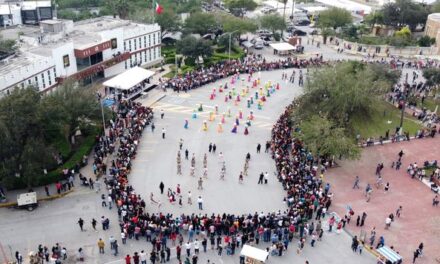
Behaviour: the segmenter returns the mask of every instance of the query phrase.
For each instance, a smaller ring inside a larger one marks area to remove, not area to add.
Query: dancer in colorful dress
[[[188,119],[185,119],[184,128],[184,129],[188,129],[189,128],[189,124]]]
[[[222,123],[218,123],[217,131],[218,133],[222,133],[223,131]]]
[[[234,126],[231,132],[233,133],[237,133],[237,125],[234,125]]]
[[[207,131],[208,130],[207,121],[205,120],[203,121],[203,125],[202,129],[203,131]]]

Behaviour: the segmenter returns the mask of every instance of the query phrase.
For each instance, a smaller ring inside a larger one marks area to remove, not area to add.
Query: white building
[[[24,24],[32,24],[37,25],[40,21],[54,18],[53,17],[53,12],[50,0],[29,1],[17,0],[0,0],[0,27],[10,26]]]
[[[47,20],[40,22],[40,27],[33,27],[34,31],[28,28],[20,36],[20,47],[18,52],[0,62],[0,93],[6,94],[15,87],[25,87],[29,85],[33,85],[43,92],[49,91],[61,82],[68,78],[74,79],[86,84],[121,73],[127,69],[137,66],[149,67],[161,62],[161,33],[159,24],[140,24],[125,20],[109,17],[102,17],[94,19],[86,20],[75,23],[69,20]]]

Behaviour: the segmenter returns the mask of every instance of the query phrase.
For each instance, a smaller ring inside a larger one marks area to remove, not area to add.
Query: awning
[[[278,51],[288,51],[297,49],[294,47],[296,46],[294,46],[290,44],[285,42],[280,42],[282,43],[271,43],[270,46],[274,49]]]
[[[262,250],[248,245],[244,245],[242,249],[240,254],[253,259],[263,262],[265,262],[268,256],[268,252],[266,250]]]
[[[381,254],[383,256],[388,260],[392,262],[393,263],[397,263],[397,261],[402,260],[402,257],[393,250],[387,246],[380,247],[382,248],[377,249],[377,252]]]
[[[155,72],[141,68],[142,67],[134,67],[122,73],[103,83],[104,86],[122,90],[127,90],[132,88],[139,84],[143,81],[149,78],[155,74]]]

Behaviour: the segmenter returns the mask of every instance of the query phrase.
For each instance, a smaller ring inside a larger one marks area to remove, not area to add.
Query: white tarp
[[[290,44],[285,42],[280,42],[282,43],[271,43],[270,46],[274,49],[278,51],[288,51],[297,49],[294,47],[296,46],[294,46]]]
[[[253,259],[263,262],[265,262],[268,256],[268,252],[265,250],[259,249],[248,245],[244,245],[242,249],[240,254]]]
[[[398,261],[402,259],[402,257],[393,250],[391,249],[387,246],[384,246],[376,250],[388,260],[392,262],[392,263],[396,263]]]
[[[341,8],[348,10],[352,12],[360,11],[364,11],[365,14],[369,14],[371,11],[371,6],[366,5],[358,3],[353,1],[347,0],[316,0],[317,2],[330,6]]]
[[[104,86],[109,87],[110,87],[122,90],[127,90],[134,87],[135,86],[154,75],[154,72],[149,70],[144,69],[140,67],[134,67],[122,73],[103,83]]]

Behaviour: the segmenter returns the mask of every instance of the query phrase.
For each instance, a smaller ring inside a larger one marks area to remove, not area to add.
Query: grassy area
[[[194,67],[187,65],[183,65],[179,70],[179,74],[186,74],[186,73],[191,71],[194,70]],[[171,65],[170,67],[171,71],[168,73],[164,75],[164,77],[169,78],[175,77],[176,73],[175,65]]]
[[[428,110],[433,111],[434,111],[437,105],[438,105],[440,109],[440,99],[428,98],[427,97],[424,101],[424,104],[421,103],[421,99],[418,99],[417,102],[417,106],[421,108],[422,107],[426,107]],[[437,109],[437,113],[439,113],[439,109]]]
[[[359,135],[363,138],[373,137],[377,138],[382,135],[385,136],[386,131],[389,130],[391,135],[400,124],[400,119],[401,111],[392,105],[384,101],[382,102],[376,107],[369,120],[358,118],[360,119],[352,119],[352,127],[353,125],[355,135]],[[418,123],[416,119],[409,115],[405,114],[403,124],[403,130],[410,133],[410,135],[414,135],[416,131],[423,127]]]

